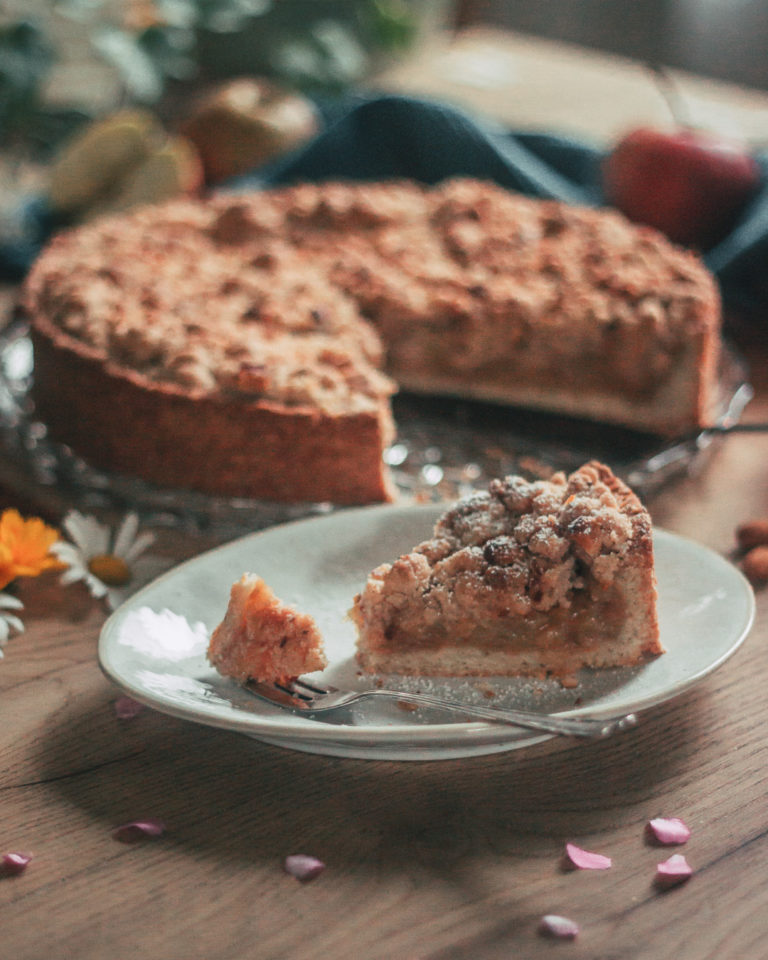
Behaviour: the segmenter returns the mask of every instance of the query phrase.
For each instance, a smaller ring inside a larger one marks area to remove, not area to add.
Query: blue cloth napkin
[[[324,130],[300,150],[232,183],[232,189],[246,189],[333,178],[368,180],[403,177],[431,184],[458,175],[494,180],[501,185],[529,195],[588,205],[603,204],[600,170],[603,152],[588,144],[560,136],[509,130],[488,119],[471,116],[453,106],[399,95],[383,95],[355,99],[326,108]],[[768,155],[757,157],[763,172],[763,184],[730,234],[706,254],[705,260],[720,281],[726,301],[736,310],[752,313],[768,307]],[[26,208],[21,241],[0,244],[0,276],[20,278],[56,223],[42,201],[37,200]]]

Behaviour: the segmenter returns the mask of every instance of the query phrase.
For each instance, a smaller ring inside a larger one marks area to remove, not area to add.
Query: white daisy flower
[[[149,580],[146,568],[142,571],[136,561],[155,540],[154,534],[147,532],[138,535],[139,516],[133,512],[126,515],[114,535],[110,527],[101,523],[92,516],[85,515],[73,510],[66,515],[62,524],[74,543],[58,541],[50,549],[68,568],[61,578],[62,585],[83,580],[93,596],[97,598],[105,598],[111,609],[115,609],[134,591]]]
[[[4,657],[2,648],[6,643],[12,633],[20,633],[24,631],[24,626],[21,620],[13,614],[8,612],[10,610],[19,610],[23,609],[23,604],[16,598],[6,593],[0,593],[0,658]]]

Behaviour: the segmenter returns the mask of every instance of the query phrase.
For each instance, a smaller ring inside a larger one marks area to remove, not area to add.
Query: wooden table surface
[[[643,714],[637,729],[596,744],[551,741],[530,749],[468,760],[415,763],[346,760],[292,752],[146,710],[130,722],[117,719],[112,705],[119,693],[98,671],[95,645],[106,611],[80,584],[63,591],[55,573],[17,582],[27,631],[9,642],[0,668],[2,749],[0,851],[31,851],[33,859],[23,876],[0,879],[1,957],[16,960],[127,960],[135,955],[153,960],[385,960],[493,960],[558,956],[599,960],[740,960],[768,956],[766,911],[768,718],[768,598],[758,590],[756,626],[738,654],[687,694]],[[731,436],[699,472],[669,487],[649,504],[655,522],[730,556],[738,523],[768,513],[768,436]],[[657,815],[683,817],[694,833],[683,851],[696,872],[688,884],[663,894],[652,886],[655,864],[676,850],[652,848],[644,840],[644,824]],[[566,840],[613,857],[611,871],[563,872],[559,861]],[[111,838],[115,825],[145,816],[163,819],[168,831],[158,839],[127,846]],[[554,943],[537,934],[538,919],[547,912],[567,915],[583,927],[576,942]],[[751,354],[756,395],[746,418],[768,420],[768,355],[755,349]],[[304,885],[283,872],[283,857],[298,851],[319,857],[328,865],[323,875]],[[208,546],[200,537],[165,532],[156,550],[178,560]],[[3,503],[36,500],[33,489],[5,493]],[[735,111],[753,102],[746,91],[732,98]],[[515,38],[500,38],[498,50],[508,50]]]

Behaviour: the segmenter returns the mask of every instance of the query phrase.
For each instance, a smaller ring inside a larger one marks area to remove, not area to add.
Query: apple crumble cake
[[[386,499],[392,494],[381,455],[393,432],[389,401],[396,382],[411,391],[458,395],[556,411],[668,436],[706,423],[714,390],[721,312],[715,283],[697,257],[616,213],[521,197],[489,183],[463,179],[425,188],[412,182],[303,184],[250,195],[220,195],[201,201],[180,200],[87,224],[55,238],[30,272],[24,295],[35,351],[34,402],[54,438],[66,442],[96,465],[159,483],[231,496],[357,503]]]
[[[301,675],[323,669],[327,664],[320,635],[314,621],[309,615],[298,612],[278,599],[261,578],[252,574],[246,574],[232,586],[228,606],[223,621],[213,632],[209,643],[208,658],[217,671],[242,683],[252,680],[263,682],[286,682]]]
[[[374,569],[350,612],[358,630],[357,659],[366,672],[445,676],[496,675],[569,676],[581,668],[634,665],[663,652],[658,629],[650,517],[634,493],[603,464],[591,461],[567,477],[560,472],[547,480],[527,481],[516,475],[492,481],[487,492],[479,492],[457,502],[438,520],[432,537],[398,559]]]

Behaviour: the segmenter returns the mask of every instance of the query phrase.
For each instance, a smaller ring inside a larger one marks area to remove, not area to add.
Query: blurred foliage
[[[121,0],[52,0],[51,13],[80,25],[93,51],[116,70],[127,100],[149,104],[159,101],[169,84],[220,79],[243,73],[260,73],[309,93],[331,94],[340,92],[364,78],[381,57],[403,52],[417,36],[421,19],[441,6],[441,0]],[[83,115],[76,111],[47,109],[43,101],[45,84],[57,55],[49,24],[20,21],[0,25],[0,140],[6,144],[15,137],[34,137],[42,143],[68,133]]]
[[[42,149],[68,135],[85,117],[80,111],[68,109],[49,109],[43,101],[43,90],[55,57],[53,45],[39,26],[23,20],[4,25],[0,24],[0,142],[11,145],[20,142]]]
[[[40,29],[30,23],[23,21],[0,27],[0,126],[3,141],[11,141],[25,135],[28,119],[36,115],[41,109],[41,91],[50,69],[53,56],[53,49]]]
[[[337,91],[364,77],[378,54],[406,49],[417,33],[419,10],[434,5],[436,0],[238,0],[125,0],[120,6],[119,22],[105,22],[106,0],[57,0],[56,7],[64,15],[91,22],[91,40],[98,53],[116,68],[131,99],[150,103],[160,98],[167,82],[224,76],[257,71],[305,90]]]
[[[28,22],[18,22],[0,28],[0,116],[4,131],[13,131],[22,124],[26,115],[38,109],[41,87],[47,76],[52,62],[53,50],[40,29]]]

